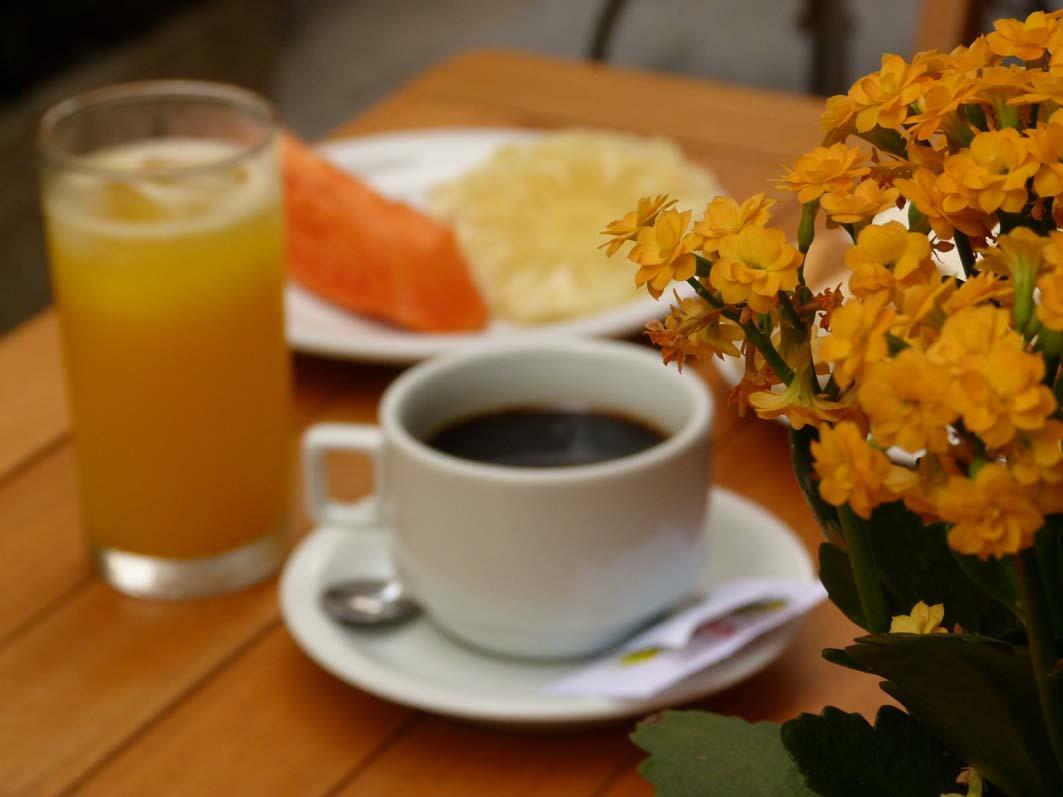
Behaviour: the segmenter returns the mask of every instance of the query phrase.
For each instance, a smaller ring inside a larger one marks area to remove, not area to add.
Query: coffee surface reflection
[[[591,408],[577,409],[546,407],[509,407],[455,420],[428,436],[425,442],[434,449],[451,456],[483,463],[522,468],[562,467],[594,464],[636,454],[663,441],[666,435],[645,421],[619,413]]]

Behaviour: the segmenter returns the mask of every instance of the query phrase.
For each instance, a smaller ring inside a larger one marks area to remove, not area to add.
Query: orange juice
[[[274,149],[238,157],[234,145],[189,139],[157,139],[110,148],[89,157],[89,169],[45,176],[44,207],[54,288],[61,321],[83,506],[90,540],[99,548],[170,559],[190,559],[220,554],[285,531],[290,516],[290,373],[283,326],[283,218]]]

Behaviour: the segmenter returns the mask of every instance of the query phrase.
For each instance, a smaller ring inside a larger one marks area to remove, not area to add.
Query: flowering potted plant
[[[998,20],[994,32],[948,54],[923,51],[909,63],[896,54],[883,56],[882,68],[826,102],[823,144],[798,159],[779,185],[803,203],[796,247],[769,222],[773,200],[715,198],[699,221],[665,197],[648,198],[606,230],[610,255],[629,244],[637,282],[658,298],[675,280],[691,285],[694,295],[677,299],[665,321],[646,325],[666,362],[713,356],[744,357],[746,371],[732,398],[764,418],[788,418],[795,474],[826,536],[819,550],[820,577],[836,606],[867,632],[846,649],[824,651],[829,662],[878,676],[884,691],[905,709],[884,705],[874,723],[831,707],[777,726],[694,712],[668,712],[638,728],[634,740],[651,754],[642,771],[662,795],[992,795],[1063,795],[1063,375],[1063,104],[1063,12],[1037,13],[1023,21]],[[815,291],[806,284],[802,263],[814,241],[817,217],[851,235],[848,287]],[[885,210],[907,206],[907,223],[875,220]]]

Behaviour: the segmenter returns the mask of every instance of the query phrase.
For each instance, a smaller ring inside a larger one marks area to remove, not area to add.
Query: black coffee
[[[641,452],[664,440],[666,435],[644,422],[618,413],[598,410],[571,410],[560,408],[517,408],[497,410],[454,421],[428,437],[426,443],[441,452],[464,459],[505,466],[533,468],[586,465],[611,460]]]

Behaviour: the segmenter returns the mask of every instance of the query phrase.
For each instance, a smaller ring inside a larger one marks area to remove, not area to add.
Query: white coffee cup
[[[696,591],[703,564],[703,534],[713,402],[701,379],[663,366],[657,354],[631,343],[563,340],[528,344],[491,345],[422,363],[404,373],[383,393],[378,425],[318,424],[307,431],[303,444],[309,512],[319,524],[388,529],[392,561],[402,583],[442,628],[463,641],[495,653],[532,658],[563,658],[588,654],[618,641],[642,624]],[[545,468],[519,468],[460,459],[429,447],[423,440],[449,422],[508,407],[555,406],[561,404],[615,411],[646,422],[669,435],[663,442],[635,454],[596,464]],[[358,507],[330,500],[323,458],[330,449],[362,452],[376,459],[376,500]]]

